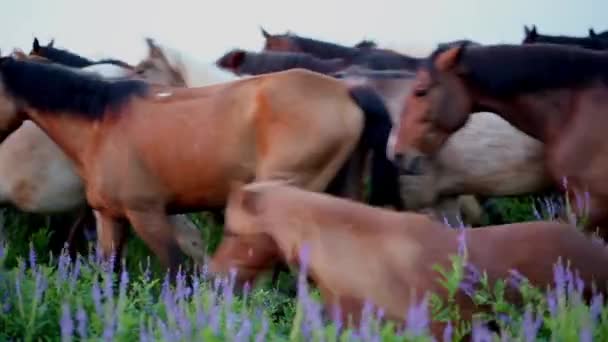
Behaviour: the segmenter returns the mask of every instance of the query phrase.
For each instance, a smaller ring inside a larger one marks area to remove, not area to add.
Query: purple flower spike
[[[265,317],[262,320],[262,327],[260,331],[258,333],[255,339],[255,342],[262,342],[266,340],[266,336],[268,329],[268,323]]]
[[[423,299],[419,305],[412,305],[408,310],[406,326],[406,331],[407,331],[414,336],[419,336],[423,335],[428,327],[429,323],[428,302],[428,297],[425,295]]]
[[[527,307],[524,314],[523,328],[526,341],[529,342],[535,341],[537,336],[538,331],[542,322],[542,317],[540,314],[535,317],[534,316],[530,308],[531,307]]]
[[[36,254],[32,244],[30,243],[29,255],[29,259],[30,267],[32,270],[36,269]]]
[[[240,329],[236,335],[234,341],[237,342],[242,342],[249,341],[249,339],[251,335],[252,329],[252,325],[249,319],[244,319],[241,325]]]
[[[87,315],[84,309],[79,305],[76,315],[77,325],[77,329],[78,333],[81,338],[81,339],[85,340],[87,336],[86,332],[87,328]]]
[[[510,271],[509,269],[509,276],[508,281],[511,286],[516,289],[520,289],[523,283],[527,281],[527,278],[520,273],[520,272],[515,269],[511,269]]]
[[[478,323],[480,322],[475,322],[473,325],[472,334],[472,338],[473,342],[491,342],[493,341],[492,334],[487,328],[487,327],[482,324]]]
[[[62,303],[62,314],[60,322],[62,341],[71,341],[72,339],[73,331],[74,327],[73,326],[73,322],[70,313],[69,305],[66,303]]]
[[[451,322],[448,322],[444,330],[443,335],[443,342],[450,342],[452,341],[453,329]]]

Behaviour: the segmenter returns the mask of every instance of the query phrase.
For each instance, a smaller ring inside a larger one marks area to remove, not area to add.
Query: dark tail
[[[365,113],[365,124],[361,139],[361,143],[371,149],[373,153],[372,159],[371,182],[371,189],[369,203],[376,206],[392,205],[399,210],[403,210],[403,203],[400,194],[399,178],[397,166],[389,160],[386,154],[386,149],[392,126],[391,118],[387,108],[383,100],[374,89],[367,86],[354,86],[349,89],[350,96]]]

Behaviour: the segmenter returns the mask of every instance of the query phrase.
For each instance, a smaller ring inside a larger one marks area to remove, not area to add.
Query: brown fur
[[[49,135],[74,163],[85,184],[87,200],[96,211],[98,222],[98,239],[106,256],[114,248],[120,250],[124,239],[125,219],[133,225],[137,233],[164,263],[174,272],[182,257],[178,254],[175,232],[166,214],[223,207],[228,194],[230,180],[288,179],[312,191],[323,191],[357,145],[364,125],[364,113],[350,96],[348,88],[338,81],[312,72],[295,69],[288,71],[207,87],[183,89],[152,87],[149,95],[143,98],[132,98],[119,112],[94,120],[85,117],[40,112],[28,107],[20,108]],[[9,122],[20,118],[7,113],[4,117]],[[1,99],[10,99],[5,92]]]
[[[442,147],[434,158],[427,163],[424,175],[400,175],[401,195],[407,210],[424,210],[432,213],[438,217],[446,216],[451,225],[457,224],[456,215],[462,215],[466,224],[476,225],[480,223],[482,212],[478,203],[472,196],[459,196],[465,194],[487,196],[521,195],[541,191],[550,185],[550,177],[546,169],[543,154],[543,143],[519,131],[494,113],[476,113],[464,127],[453,135]],[[412,88],[415,84],[415,75],[402,72],[402,77],[382,77],[382,73],[359,68],[349,68],[342,77],[343,82],[350,85],[366,85],[374,88],[383,98],[390,112],[393,124],[393,129],[387,150],[389,157],[393,157],[393,144],[396,140],[401,125],[409,125],[409,119],[404,117],[405,104]]]
[[[405,169],[418,175],[425,170],[414,170],[419,163],[438,152],[450,137],[467,123],[471,114],[483,109],[496,112],[519,130],[544,143],[543,154],[548,172],[557,186],[563,186],[566,176],[568,193],[575,212],[580,215],[588,214],[587,228],[594,231],[600,226],[600,235],[608,240],[608,231],[603,228],[608,222],[608,185],[604,176],[608,170],[604,156],[603,129],[606,123],[605,78],[605,65],[608,61],[605,54],[584,49],[548,44],[517,46],[470,47],[470,53],[481,66],[478,70],[470,71],[476,67],[470,61],[468,66],[460,60],[465,47],[454,47],[444,51],[437,51],[429,66],[419,70],[415,88],[408,98],[395,150],[402,157]],[[498,55],[501,50],[504,55],[511,54],[516,57],[516,61],[503,67],[513,71],[496,72],[495,80],[482,72],[490,70],[491,56],[482,56],[484,50]],[[564,70],[547,71],[541,75],[535,74],[531,71],[547,63],[549,68],[560,68],[564,61],[571,61],[570,65],[563,65]],[[588,191],[588,203],[582,200],[584,191]],[[509,72],[516,73],[514,80],[509,80]],[[560,73],[559,77],[549,78],[550,73]],[[525,85],[526,89],[517,88],[520,83]],[[526,53],[530,55],[530,61],[526,63]],[[475,83],[484,82],[485,87]],[[576,203],[585,204],[582,208]]]
[[[427,290],[445,297],[446,291],[438,282],[438,273],[431,268],[437,264],[447,268],[452,267],[448,256],[457,254],[459,233],[421,214],[401,213],[367,206],[363,204],[318,193],[314,193],[276,182],[257,182],[243,187],[237,186],[230,196],[226,212],[226,230],[232,235],[221,243],[211,262],[211,270],[220,274],[232,267],[248,271],[237,278],[241,281],[254,281],[260,270],[271,265],[278,250],[283,259],[292,265],[299,265],[298,253],[305,243],[310,247],[309,265],[310,275],[319,288],[326,308],[346,300],[350,305],[342,314],[357,316],[365,299],[369,299],[376,306],[383,308],[387,319],[402,321],[409,306],[418,303]],[[589,287],[593,279],[603,292],[608,273],[604,265],[608,260],[608,250],[600,244],[594,242],[572,226],[555,222],[530,222],[466,230],[467,259],[482,272],[486,270],[491,284],[499,278],[506,278],[512,269],[516,269],[534,284],[541,287],[552,284],[554,263],[561,257],[570,261],[573,270],[577,270]],[[475,308],[469,298],[461,293],[456,297],[464,319],[470,319],[473,313],[483,308]],[[254,245],[246,241],[257,236],[267,240],[266,244]],[[510,297],[517,299],[514,290],[507,290]]]

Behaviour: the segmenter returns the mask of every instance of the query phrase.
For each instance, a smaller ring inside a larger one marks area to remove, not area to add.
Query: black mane
[[[548,44],[514,45],[500,44],[502,45],[474,46],[470,47],[464,46],[460,56],[459,63],[464,71],[463,78],[481,91],[489,95],[501,97],[558,88],[579,86],[598,79],[608,83],[608,54],[603,52],[589,50],[579,47]],[[436,73],[434,62],[441,51],[439,47],[429,58],[429,65],[432,75]]]
[[[286,34],[284,37],[291,40],[305,52],[310,53],[320,58],[326,59],[339,58],[350,58],[355,56],[360,53],[361,49],[354,47],[349,47],[337,44],[318,40],[299,36],[294,34]]]
[[[15,98],[38,110],[48,112],[64,112],[94,120],[102,117],[107,110],[118,111],[120,106],[126,103],[135,96],[145,97],[148,91],[148,86],[145,82],[134,80],[109,81],[95,75],[83,74],[67,67],[55,64],[38,63],[25,60],[16,60],[10,57],[2,57],[0,61],[0,77],[6,91]]]
[[[277,52],[273,51],[263,52],[252,52],[240,50],[236,50],[229,52],[226,56],[236,53],[243,53],[240,65],[236,66],[235,71],[239,74],[257,75],[262,74],[287,70],[297,68],[302,68],[324,74],[333,73],[346,67],[347,65],[345,61],[341,59],[321,59],[309,54],[293,52]],[[223,59],[222,56],[220,63]]]
[[[57,48],[49,46],[40,46],[36,52],[37,54],[50,60],[55,63],[56,63],[71,67],[80,68],[98,64],[112,64],[126,68],[131,68],[131,66],[124,62],[114,59],[103,59],[98,61],[94,61],[81,56],[67,50]]]

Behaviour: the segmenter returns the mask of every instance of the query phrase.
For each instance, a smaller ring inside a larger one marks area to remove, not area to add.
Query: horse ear
[[[596,38],[597,34],[595,32],[593,28],[590,28],[589,30],[589,34],[590,38]]]
[[[47,43],[47,47],[53,47],[54,45],[55,39],[53,38],[49,43],[48,45]]]
[[[267,39],[271,37],[271,36],[261,25],[260,27],[261,32],[263,36],[263,37]]]
[[[537,34],[537,29],[536,25],[534,25],[532,26],[531,35],[536,36]]]
[[[466,45],[465,44],[453,47],[444,52],[440,53],[435,62],[435,65],[438,70],[444,71],[448,71],[456,67],[459,62]]]
[[[530,30],[527,25],[524,25],[524,30],[525,36],[529,36],[530,32]]]
[[[154,58],[161,58],[164,56],[161,50],[157,45],[153,39],[149,37],[146,37],[145,40],[147,45],[149,49],[149,57]]]
[[[40,50],[40,46],[39,42],[37,38],[35,38],[33,43],[33,47],[32,48],[33,52],[38,52]]]

